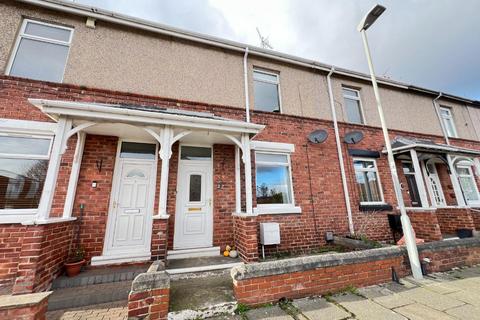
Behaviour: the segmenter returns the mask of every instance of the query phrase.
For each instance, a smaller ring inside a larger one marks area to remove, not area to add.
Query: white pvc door
[[[130,255],[134,256],[140,253],[149,253],[150,251],[152,216],[152,195],[154,191],[154,184],[152,188],[152,172],[154,169],[155,162],[151,161],[146,162],[134,160],[126,160],[119,160],[118,167],[116,185],[112,197],[111,213],[109,217],[109,230],[107,231],[109,240],[105,252],[106,255]]]
[[[177,205],[175,219],[174,248],[181,249],[211,247],[213,239],[212,195],[212,166],[211,159],[205,159],[203,160],[180,160],[179,165],[177,188]]]
[[[429,183],[429,190],[431,195],[432,201],[437,207],[442,207],[446,206],[446,202],[440,180],[436,168],[435,163],[431,162],[426,162],[426,171]]]

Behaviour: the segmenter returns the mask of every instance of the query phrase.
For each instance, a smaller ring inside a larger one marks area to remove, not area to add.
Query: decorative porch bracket
[[[466,206],[466,202],[458,179],[457,173],[454,166],[454,162],[450,154],[447,154],[447,159],[450,171],[450,176],[452,183],[455,195],[457,201],[457,205],[461,207],[465,207]]]
[[[164,218],[168,217],[167,208],[168,185],[169,169],[169,161],[171,157],[172,153],[171,149],[174,143],[193,132],[189,130],[186,130],[174,135],[174,130],[168,125],[162,128],[158,134],[154,129],[148,128],[144,128],[144,130],[157,140],[160,145],[159,157],[162,161],[161,168],[161,175],[159,197],[159,205],[157,218]]]
[[[62,146],[61,153],[64,154],[67,148],[67,145],[68,139],[74,135],[79,133],[85,129],[86,129],[97,124],[98,123],[92,122],[85,122],[69,130],[66,134],[63,141]]]

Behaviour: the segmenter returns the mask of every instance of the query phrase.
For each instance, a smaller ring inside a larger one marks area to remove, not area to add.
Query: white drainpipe
[[[438,107],[437,100],[441,98],[443,94],[440,92],[438,96],[432,101],[437,116],[440,123],[441,129],[445,139],[447,145],[450,145],[450,143],[443,121]]]
[[[331,80],[331,76],[334,72],[334,67],[332,67],[327,77],[328,92],[333,122],[338,156],[340,167],[343,189],[348,218],[349,230],[351,235],[355,234],[353,222],[351,206],[348,187],[345,170],[342,150],[339,132],[336,114],[332,89]]]
[[[249,96],[248,77],[248,67],[247,60],[249,51],[248,47],[246,47],[243,61],[244,75],[244,83],[245,99],[246,117],[246,121],[250,123],[250,111]]]

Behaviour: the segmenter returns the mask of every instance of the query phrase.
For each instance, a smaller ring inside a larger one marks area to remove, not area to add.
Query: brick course
[[[462,208],[450,208],[440,209],[440,208],[436,210],[436,214],[439,222],[440,228],[443,234],[447,234],[456,235],[458,229],[468,229],[475,230],[475,224],[470,209]]]

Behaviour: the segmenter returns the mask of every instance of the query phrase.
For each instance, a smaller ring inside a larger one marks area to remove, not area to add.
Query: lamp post
[[[406,212],[404,201],[397,170],[392,150],[384,115],[373,65],[367,39],[366,31],[386,9],[386,8],[380,5],[377,5],[369,11],[369,12],[361,21],[357,28],[357,29],[361,34],[370,72],[379,115],[387,151],[387,156],[393,182],[394,189],[401,215],[401,220],[408,254],[412,272],[415,279],[423,279],[415,238],[409,217]]]

